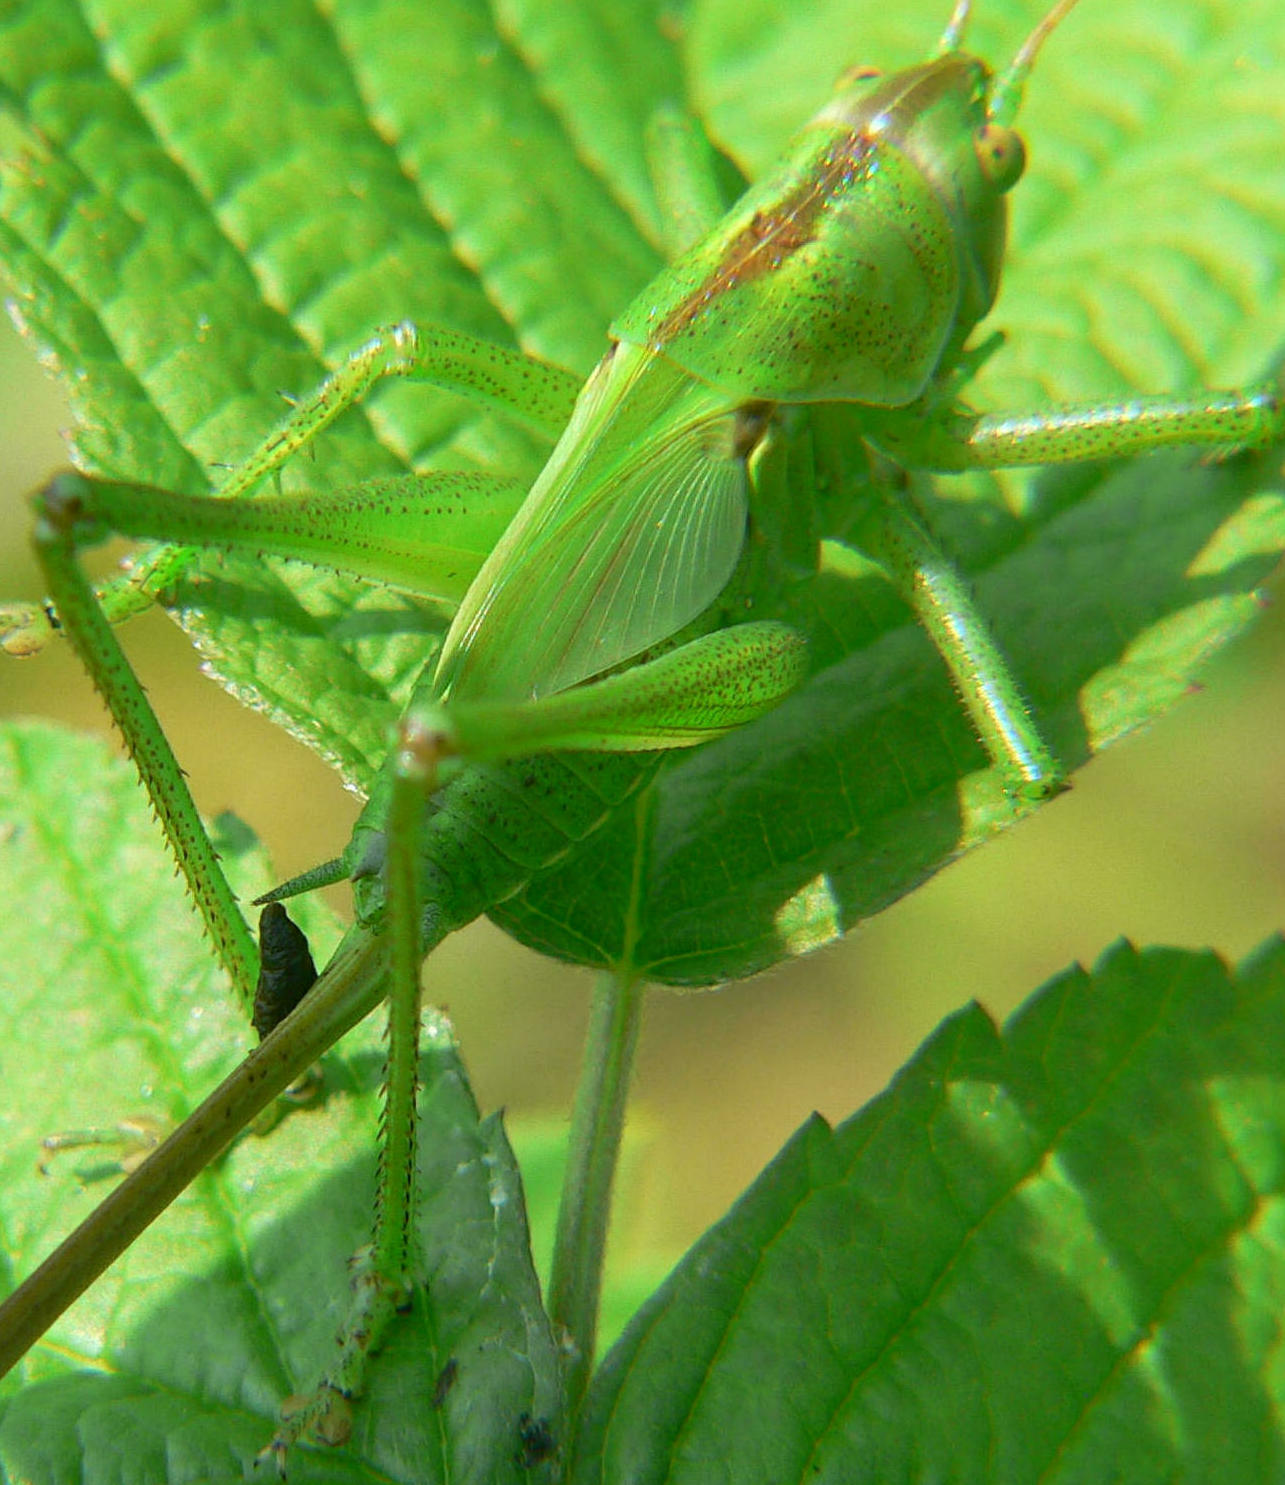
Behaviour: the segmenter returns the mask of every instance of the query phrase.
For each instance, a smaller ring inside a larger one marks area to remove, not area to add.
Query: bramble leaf
[[[767,1483],[802,1479],[851,1485],[921,1477],[962,1481],[1202,1480],[1273,1481],[1285,1461],[1285,1404],[1276,1357],[1282,1296],[1280,1131],[1285,1127],[1285,945],[1273,939],[1236,973],[1212,955],[1117,945],[1088,973],[1076,967],[1034,994],[1001,1032],[977,1006],[947,1019],[880,1098],[835,1130],[814,1115],[640,1310],[594,1380],[570,1480]]]

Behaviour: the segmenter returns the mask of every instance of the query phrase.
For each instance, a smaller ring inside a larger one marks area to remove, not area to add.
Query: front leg
[[[862,549],[881,566],[941,655],[974,728],[1003,777],[1009,794],[1031,802],[1051,797],[1066,787],[1066,769],[1044,738],[1001,649],[972,598],[967,582],[942,550],[911,503],[908,478],[901,467],[872,454],[871,471],[877,498],[857,533]]]
[[[401,377],[451,391],[500,412],[553,442],[569,420],[582,381],[575,374],[495,343],[437,326],[420,327],[408,320],[378,330],[290,412],[216,492],[218,498],[236,498],[276,471],[383,378]]]
[[[1018,796],[1035,799],[1051,796],[1065,786],[1065,769],[1040,732],[1001,653],[965,585],[908,503],[904,468],[954,472],[1120,457],[1176,445],[1203,446],[1226,452],[1270,445],[1285,436],[1285,403],[1279,382],[1248,390],[1154,397],[1054,408],[1028,414],[972,414],[954,410],[944,413],[923,404],[880,414],[872,439],[889,458],[874,457],[871,465],[881,501],[861,532],[862,544],[883,567],[941,653],[981,739]]]
[[[912,467],[941,472],[990,469],[1123,457],[1172,446],[1206,447],[1226,451],[1269,446],[1285,436],[1285,368],[1276,382],[1249,389],[1152,396],[1050,408],[1031,413],[975,414],[956,412],[940,418],[919,408],[888,414],[880,423],[878,442],[887,453]]]

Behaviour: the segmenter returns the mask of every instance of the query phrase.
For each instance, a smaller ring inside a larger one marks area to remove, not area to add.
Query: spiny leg
[[[1144,397],[1052,408],[1026,414],[953,414],[940,419],[912,411],[889,415],[880,427],[879,445],[896,458],[903,446],[913,467],[947,472],[979,468],[999,468],[1122,457],[1176,445],[1229,451],[1267,446],[1285,436],[1284,371],[1277,382],[1246,389]]]
[[[192,799],[185,778],[145,692],[134,673],[78,564],[77,549],[85,532],[100,535],[102,492],[113,490],[76,474],[56,479],[37,495],[34,542],[49,589],[62,615],[65,630],[121,732],[208,935],[261,1039],[298,1003],[317,978],[305,940],[278,905],[264,911],[260,952],[256,946]],[[159,1142],[156,1130],[138,1134],[129,1120],[112,1129],[66,1132],[46,1136],[43,1145],[49,1150],[108,1144],[123,1148],[121,1168],[128,1171]]]
[[[569,418],[582,382],[574,373],[462,332],[404,321],[378,331],[294,407],[209,498],[223,500],[240,498],[277,470],[382,379],[390,376],[422,381],[459,394],[523,424],[553,442]],[[198,555],[197,547],[167,545],[139,560],[128,574],[99,586],[95,597],[108,623],[115,624],[144,611],[182,576]],[[29,604],[0,605],[0,647],[15,655],[27,656],[40,650],[61,623],[55,602],[54,612]]]
[[[1153,397],[1058,408],[1027,415],[950,413],[945,418],[915,410],[886,414],[879,425],[878,446],[894,456],[904,444],[915,467],[946,471],[1017,466],[1123,456],[1175,445],[1204,446],[1228,451],[1267,445],[1285,436],[1285,410],[1279,384],[1239,391]],[[980,738],[1018,796],[1033,799],[1048,797],[1065,786],[1065,769],[1041,734],[1003,656],[961,578],[905,498],[906,477],[899,467],[875,456],[875,482],[883,497],[877,516],[863,533],[863,545],[884,567],[942,654]]]
[[[226,501],[138,484],[105,481],[74,473],[59,474],[48,488],[52,498],[76,508],[76,541],[84,547],[113,535],[142,539],[176,540],[225,553],[278,557],[314,564],[446,602],[457,604],[521,503],[526,488],[516,483],[468,471],[382,477],[349,487],[307,495]]]
[[[355,351],[307,397],[301,400],[216,492],[217,498],[236,498],[277,470],[381,380],[390,376],[425,382],[465,396],[522,423],[551,441],[557,438],[569,419],[583,381],[573,373],[480,338],[438,327],[420,327],[409,320],[381,329]]]
[[[428,588],[433,596],[457,601],[525,494],[522,487],[472,474],[401,477],[312,497],[229,502],[66,474],[55,479],[37,498],[36,540],[51,593],[64,615],[67,632],[120,727],[212,941],[262,1038],[289,1012],[316,979],[305,942],[278,906],[264,912],[262,954],[257,953],[195,808],[181,770],[150,705],[78,565],[77,550],[112,533],[188,540],[223,549],[327,559],[369,578]],[[115,1139],[108,1131],[81,1132],[74,1143]],[[50,1137],[68,1145],[68,1135]]]
[[[394,1316],[408,1305],[414,1276],[412,1247],[415,1235],[416,1113],[421,1005],[422,922],[423,911],[420,876],[426,801],[436,787],[439,738],[412,717],[402,724],[393,760],[393,779],[387,827],[385,947],[388,979],[388,1048],[372,1242],[355,1255],[349,1267],[354,1300],[338,1336],[336,1354],[312,1394],[286,1403],[278,1431],[259,1459],[273,1458],[282,1477],[289,1448],[309,1435],[334,1446],[346,1443],[351,1431],[351,1400],[362,1388],[368,1357],[377,1349]]]
[[[210,940],[249,1016],[258,974],[258,951],[197,811],[181,769],[143,689],[101,611],[77,561],[75,532],[81,513],[74,491],[56,482],[37,496],[34,542],[44,575],[66,632],[122,734]]]
[[[861,548],[881,565],[914,613],[945,662],[977,734],[1014,795],[1031,801],[1051,797],[1065,787],[1066,770],[1042,735],[1001,650],[973,600],[967,584],[910,505],[907,476],[901,468],[875,455],[871,459],[878,504],[860,531]]]
[[[180,1193],[241,1128],[382,998],[386,972],[373,953],[369,935],[350,934],[319,984],[279,1034],[271,1035],[154,1154],[149,1155],[0,1307],[0,1374],[12,1366],[81,1292]],[[77,493],[86,482],[77,477],[56,481],[36,497],[35,545],[50,591],[64,616],[67,633],[119,726],[210,938],[250,1015],[260,966],[256,948],[203,827],[180,768],[146,696],[99,607],[77,561],[77,533],[84,520]],[[302,972],[297,947],[288,951],[298,981]]]
[[[61,622],[120,728],[216,950],[249,1013],[258,976],[258,955],[160,724],[110,629],[113,615],[101,606],[76,562],[77,547],[113,531],[269,550],[307,560],[318,556],[319,531],[327,560],[342,566],[345,552],[355,553],[350,569],[393,583],[429,573],[442,577],[436,596],[458,598],[522,497],[520,487],[467,474],[387,481],[311,502],[261,501],[235,507],[216,498],[193,497],[68,475],[54,481],[37,497],[36,547]],[[425,330],[404,323],[373,337],[291,414],[224,486],[222,496],[241,495],[304,445],[383,375],[404,375],[437,381],[507,409],[554,436],[574,403],[579,381],[571,374],[457,332]],[[444,495],[453,495],[463,518],[442,533]],[[428,499],[434,524],[407,519],[407,506]],[[195,547],[164,549],[180,566],[194,555]],[[492,497],[481,523],[471,507],[481,493]]]

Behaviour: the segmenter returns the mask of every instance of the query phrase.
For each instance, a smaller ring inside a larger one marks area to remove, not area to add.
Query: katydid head
[[[885,74],[869,68],[855,68],[841,78],[831,101],[818,117],[818,123],[840,124],[862,138],[882,140],[907,155],[948,213],[961,260],[962,282],[953,345],[959,347],[995,301],[1003,262],[1007,221],[1006,195],[1022,177],[1026,162],[1025,142],[1013,123],[1020,107],[1022,91],[1042,44],[1078,0],[1058,0],[1028,36],[1008,66],[998,73],[960,47],[971,11],[971,0],[957,0],[935,56],[925,63]]]
[[[888,74],[864,67],[844,74],[828,104],[797,135],[774,170],[755,183],[715,229],[649,285],[611,329],[616,339],[666,355],[688,373],[742,400],[769,403],[848,401],[889,408],[911,403],[954,368],[962,346],[996,298],[1005,247],[1008,192],[1021,176],[1026,152],[1012,122],[1038,48],[1076,0],[1058,0],[1001,74],[959,48],[970,5],[958,0],[934,58]]]

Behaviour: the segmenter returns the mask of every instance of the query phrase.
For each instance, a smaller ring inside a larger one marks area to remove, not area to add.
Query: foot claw
[[[281,1410],[281,1421],[271,1442],[255,1456],[255,1469],[271,1461],[279,1478],[286,1479],[287,1456],[291,1447],[307,1438],[331,1447],[341,1447],[349,1441],[352,1431],[353,1415],[351,1398],[332,1384],[324,1381],[311,1396],[297,1395],[287,1399]]]

